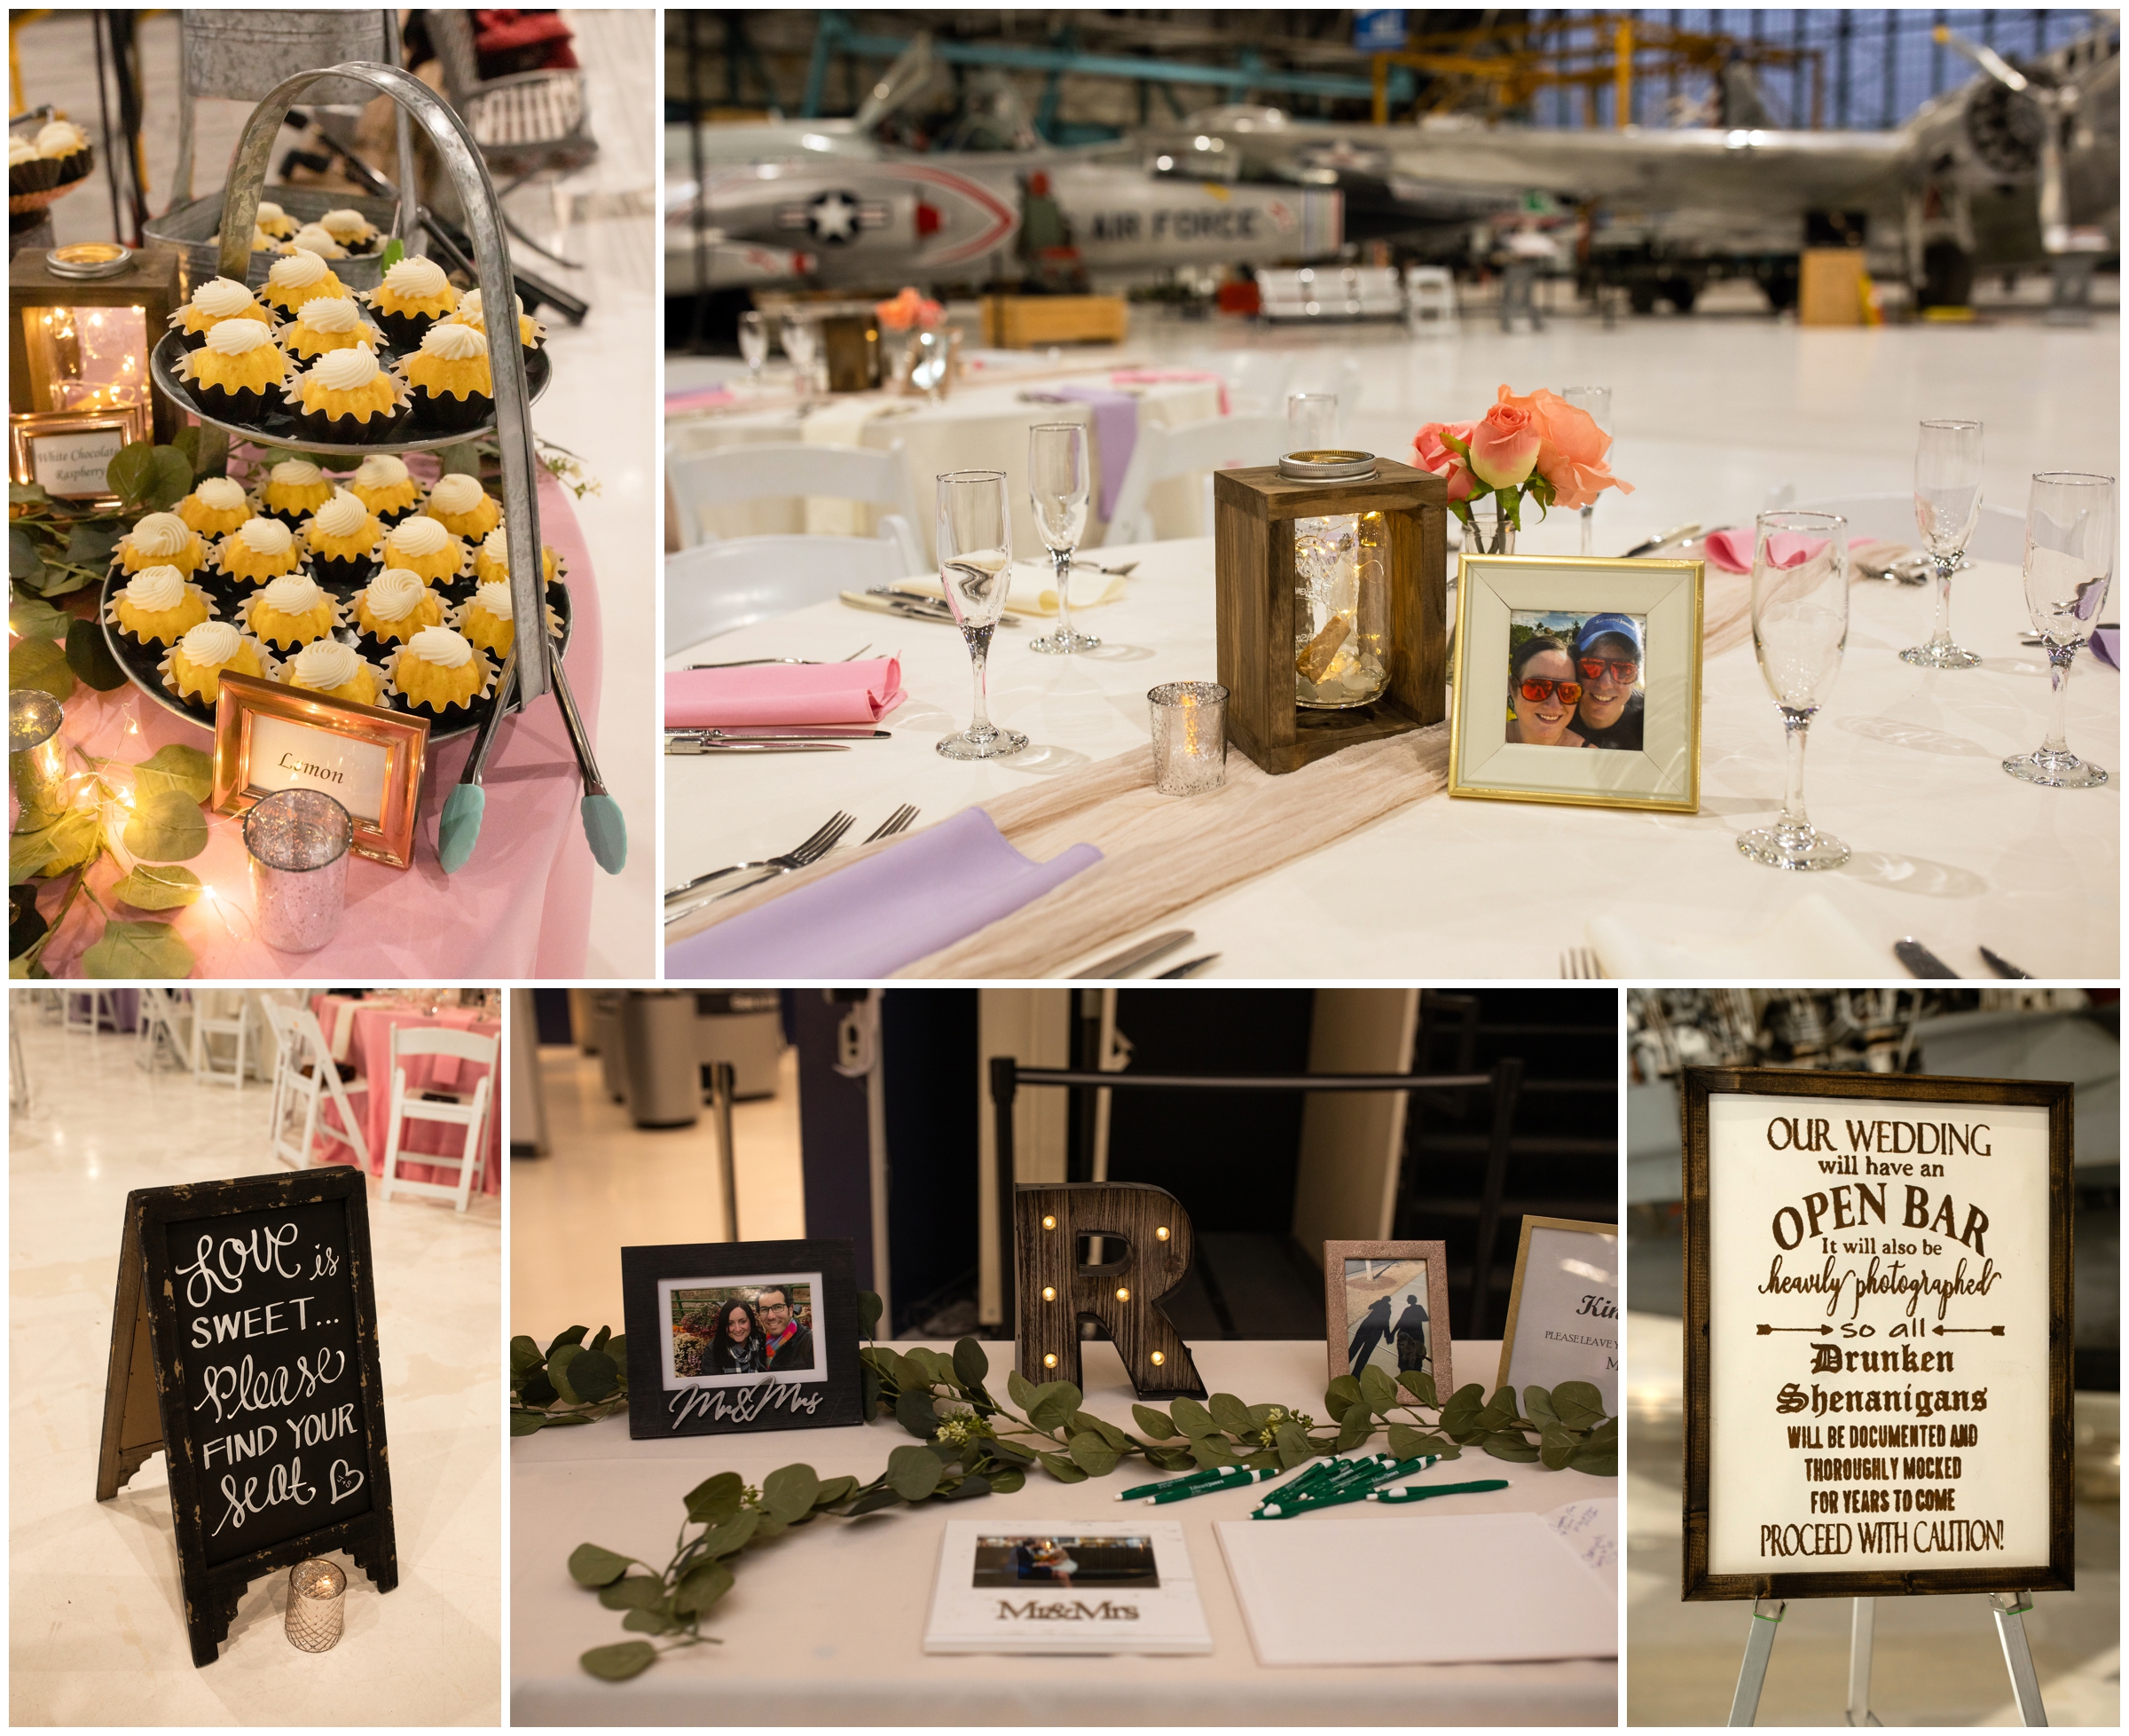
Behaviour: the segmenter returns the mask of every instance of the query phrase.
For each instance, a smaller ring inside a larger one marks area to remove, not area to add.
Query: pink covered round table
[[[335,1061],[351,1064],[369,1088],[355,1102],[369,1152],[369,1173],[381,1175],[389,1129],[392,1068],[391,1033],[400,1026],[441,1026],[500,1040],[501,1023],[470,1008],[444,1008],[432,1014],[389,1003],[319,994],[310,1003]],[[490,1068],[480,1063],[426,1055],[405,1057],[409,1095],[428,1088],[469,1094]],[[415,1121],[403,1132],[400,1177],[445,1185],[456,1182],[454,1171],[405,1161],[406,1151],[441,1151],[456,1143],[460,1130],[443,1123]],[[491,1094],[482,1192],[499,1194],[501,1177],[501,1110],[499,1082]],[[355,1153],[342,1142],[320,1139],[313,1148],[323,1160],[353,1165]],[[337,1126],[337,1109],[327,1099],[320,1113]]]

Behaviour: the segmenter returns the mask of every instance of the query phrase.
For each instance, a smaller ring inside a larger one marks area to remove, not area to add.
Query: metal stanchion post
[[[1990,1599],[2020,1716],[2026,1727],[2043,1727],[2048,1724],[2022,1617],[2033,1607],[2030,1592],[1992,1593]]]
[[[1777,1630],[1786,1613],[1786,1600],[1755,1599],[1752,1607],[1752,1624],[1728,1722],[1731,1727],[1750,1727],[1754,1724]]]
[[[1851,1727],[1881,1726],[1881,1721],[1869,1709],[1869,1689],[1874,1633],[1874,1598],[1858,1598],[1852,1600],[1850,1651],[1846,1720]]]
[[[736,1184],[736,1155],[734,1138],[733,1108],[735,1088],[735,1069],[727,1061],[710,1064],[712,1110],[718,1134],[724,1215],[727,1239],[735,1242],[741,1240]]]

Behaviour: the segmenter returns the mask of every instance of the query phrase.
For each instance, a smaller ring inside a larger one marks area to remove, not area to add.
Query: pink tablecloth
[[[334,1046],[337,1058],[345,1058],[368,1084],[367,1091],[352,1095],[370,1153],[370,1173],[381,1174],[389,1127],[392,1066],[391,1033],[397,1026],[445,1026],[500,1040],[500,1022],[479,1015],[472,1008],[444,1008],[433,1016],[382,1002],[350,1002],[347,998],[317,994],[310,1003],[328,1045]],[[409,1056],[405,1062],[410,1095],[428,1088],[468,1095],[491,1068],[452,1057]],[[444,1122],[411,1122],[403,1134],[401,1152],[456,1149],[460,1130]],[[492,1194],[501,1191],[501,1107],[491,1091],[483,1191]],[[402,1159],[400,1176],[416,1182],[455,1184],[455,1171],[408,1163]],[[352,1150],[337,1141],[320,1141],[317,1148],[319,1158],[352,1165]],[[348,1040],[344,1057],[339,1056],[336,1037],[344,1010]],[[320,1112],[337,1122],[337,1112],[328,1099]]]
[[[214,895],[177,913],[176,926],[196,958],[195,977],[255,979],[295,977],[348,982],[399,979],[490,983],[518,978],[581,978],[585,964],[594,865],[580,826],[578,772],[555,703],[545,698],[504,725],[484,775],[487,799],[482,836],[471,862],[447,876],[436,859],[438,816],[472,746],[469,734],[429,754],[420,806],[414,864],[401,871],[356,857],[348,868],[346,915],[335,939],[314,954],[279,954],[257,939],[240,817],[211,815],[208,847],[188,863]],[[538,483],[542,537],[565,562],[574,625],[564,664],[587,729],[596,743],[601,660],[600,613],[593,565],[565,490],[543,470]],[[67,704],[67,740],[82,752],[136,764],[169,742],[212,750],[212,732],[157,705],[130,686],[104,695],[78,685]],[[102,931],[103,919],[80,898],[43,957],[53,977],[78,977],[81,954]],[[99,896],[118,876],[107,856],[91,875]],[[63,899],[64,876],[40,898],[48,919]]]

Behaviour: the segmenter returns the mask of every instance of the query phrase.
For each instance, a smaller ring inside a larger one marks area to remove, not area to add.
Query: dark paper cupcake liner
[[[319,439],[341,444],[389,444],[409,419],[410,406],[403,403],[387,415],[372,414],[365,420],[348,415],[335,417],[324,411],[302,411],[295,414],[295,420],[303,430]]]
[[[368,309],[368,315],[384,332],[387,341],[397,351],[410,352],[419,348],[423,335],[439,315],[413,314],[385,310],[372,304]]]
[[[432,396],[425,388],[416,387],[412,393],[415,423],[444,432],[474,429],[491,421],[495,413],[493,397],[477,392],[463,398],[449,394]]]

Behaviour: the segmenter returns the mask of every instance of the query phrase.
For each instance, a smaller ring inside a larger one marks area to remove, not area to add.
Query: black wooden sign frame
[[[693,1245],[666,1245],[621,1248],[632,1439],[664,1439],[709,1434],[765,1433],[786,1428],[847,1426],[864,1422],[853,1245],[848,1237]],[[696,1278],[741,1286],[758,1279],[800,1280],[817,1273],[821,1293],[812,1300],[814,1363],[821,1378],[797,1383],[766,1373],[751,1382],[735,1375],[727,1385],[665,1388],[667,1331],[660,1300],[660,1283]]]
[[[397,1570],[377,1334],[373,1264],[367,1222],[365,1176],[352,1166],[330,1166],[310,1170],[130,1191],[128,1195],[116,1289],[96,1498],[109,1501],[157,1449],[166,1451],[186,1623],[195,1667],[211,1664],[253,1579],[334,1549],[345,1551],[384,1593],[396,1588]],[[206,1507],[214,1482],[185,1405],[188,1358],[201,1355],[185,1341],[169,1231],[175,1225],[323,1206],[344,1210],[360,1428],[331,1449],[337,1460],[360,1456],[371,1501],[367,1511],[210,1565]]]
[[[2074,1590],[2073,1264],[2073,1089],[2065,1082],[1752,1068],[1688,1068],[1681,1083],[1684,1214],[1685,1421],[1682,1599],[1688,1601]],[[2045,1108],[2048,1114],[2048,1563],[2039,1566],[1927,1570],[1891,1569],[1752,1575],[1713,1574],[1709,1570],[1711,1403],[1709,1098],[1721,1094],[1788,1097],[1813,1106],[1859,1100],[1979,1106],[2011,1105]]]

